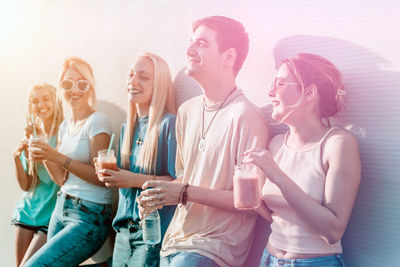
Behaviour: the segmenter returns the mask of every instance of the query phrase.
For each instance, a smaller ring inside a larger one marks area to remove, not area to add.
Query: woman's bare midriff
[[[268,242],[266,247],[269,252],[274,256],[280,259],[301,259],[308,258],[321,257],[334,255],[337,253],[319,254],[304,254],[292,253],[281,250],[274,247]]]

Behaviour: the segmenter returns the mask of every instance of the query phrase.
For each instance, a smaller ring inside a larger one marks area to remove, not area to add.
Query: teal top
[[[59,190],[59,186],[55,183],[53,181],[42,163],[38,163],[38,182],[36,186],[28,191],[24,191],[21,198],[17,203],[12,218],[24,224],[32,226],[46,226],[49,224],[50,218],[56,203],[57,193]],[[28,159],[23,151],[20,158],[25,172],[28,173]],[[48,142],[52,147],[56,147],[56,136],[51,136]]]
[[[175,179],[175,164],[176,146],[175,127],[176,115],[165,113],[161,122],[158,143],[157,159],[155,169],[155,173],[150,173],[157,175],[169,175]],[[130,219],[138,224],[140,220],[138,206],[136,199],[142,192],[142,188],[119,188],[119,200],[117,212],[113,222],[113,226],[116,231],[123,225],[126,225]],[[137,124],[134,131],[132,143],[132,147],[130,159],[130,166],[129,171],[136,173],[145,173],[136,162],[140,152],[141,146],[135,142],[140,139],[144,140],[148,125],[148,117],[144,117],[142,118],[137,118]],[[163,237],[173,215],[175,211],[175,206],[164,206],[159,212],[161,223],[161,236]],[[121,148],[123,138],[125,123],[122,127],[119,147]],[[121,168],[121,163],[120,152],[119,150],[117,161],[118,167]]]

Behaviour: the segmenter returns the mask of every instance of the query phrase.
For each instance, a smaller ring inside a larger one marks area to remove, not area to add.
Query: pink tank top
[[[272,214],[273,221],[271,225],[271,233],[269,239],[270,244],[278,249],[292,253],[305,254],[317,254],[338,253],[342,253],[341,241],[331,245],[327,243],[316,234],[292,209],[282,195],[278,187],[267,179],[262,191],[263,198],[266,203],[273,213]],[[281,137],[282,144],[274,159],[280,168],[308,195],[317,201],[322,204],[324,193],[326,176],[323,170],[321,156],[321,146],[331,131],[338,128],[331,128],[323,137],[317,146],[303,150],[296,150],[289,148],[286,144],[288,133]]]

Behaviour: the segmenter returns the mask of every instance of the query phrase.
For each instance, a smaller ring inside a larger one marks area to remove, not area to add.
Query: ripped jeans
[[[34,254],[23,267],[38,266],[76,266],[96,253],[101,247],[105,241],[111,227],[111,204],[100,204],[84,200],[59,192],[55,208],[52,215],[49,226],[47,239],[47,243]]]

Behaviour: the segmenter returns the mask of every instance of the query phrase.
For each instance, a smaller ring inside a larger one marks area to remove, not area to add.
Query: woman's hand
[[[15,158],[19,158],[21,155],[23,150],[24,151],[26,152],[28,148],[28,143],[26,139],[23,139],[17,146],[14,150],[13,153],[13,157]]]
[[[99,180],[104,183],[106,187],[128,188],[133,187],[132,185],[135,173],[128,171],[124,169],[113,170],[107,169],[103,169],[99,170],[97,161],[95,163],[95,167],[97,175]]]
[[[34,139],[29,141],[29,155],[30,159],[37,161],[48,160],[52,160],[56,159],[58,154],[57,150],[44,141],[39,139]]]
[[[29,122],[25,129],[25,136],[24,138],[28,140],[33,133],[34,133],[34,129],[32,124],[30,123]]]
[[[264,174],[271,182],[276,183],[275,179],[282,173],[282,171],[279,167],[274,160],[272,155],[270,151],[263,149],[257,148],[246,151],[244,154],[244,159],[243,163],[246,164],[252,164],[256,165],[259,169],[263,171]]]
[[[271,223],[272,223],[272,212],[268,207],[264,201],[263,198],[262,200],[261,198],[259,207],[256,208],[255,211],[266,220]]]

